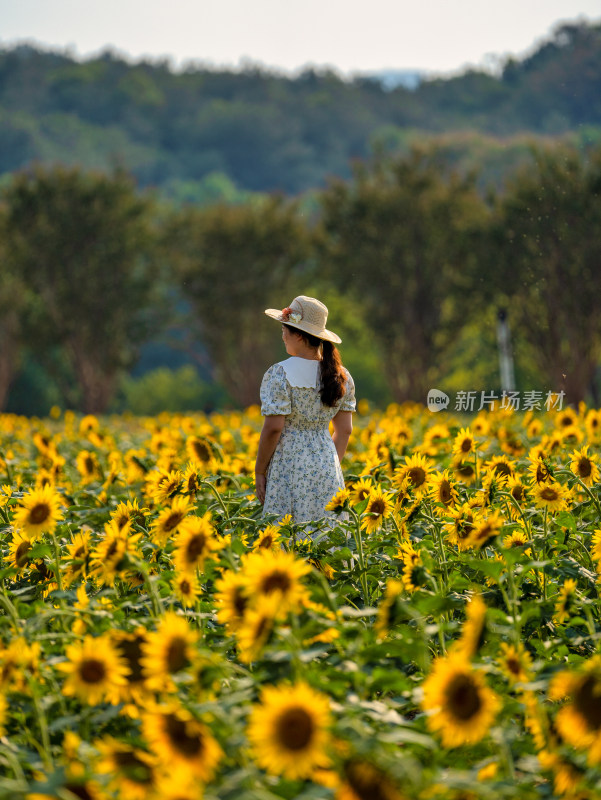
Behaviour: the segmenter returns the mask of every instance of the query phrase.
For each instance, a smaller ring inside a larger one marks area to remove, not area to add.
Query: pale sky
[[[343,73],[374,71],[385,68],[444,73],[455,72],[470,66],[489,66],[495,58],[526,54],[560,22],[580,19],[601,22],[601,0],[401,0],[220,0],[0,0],[0,46],[26,41],[52,48],[70,48],[74,56],[85,57],[109,46],[132,59],[169,57],[175,67],[191,60],[218,67],[238,67],[248,61],[290,72],[311,65],[319,67],[330,66]]]

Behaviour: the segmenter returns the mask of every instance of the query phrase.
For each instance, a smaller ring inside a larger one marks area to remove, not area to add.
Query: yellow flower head
[[[485,683],[482,674],[473,669],[462,654],[453,654],[443,658],[439,658],[435,661],[431,672],[424,682],[422,707],[428,713],[427,724],[430,729],[440,735],[444,746],[449,748],[478,742],[486,736],[500,708],[500,699]]]
[[[588,455],[588,446],[583,446],[580,451],[574,450],[571,455],[570,470],[587,486],[591,486],[599,480],[598,454]]]
[[[96,636],[86,636],[83,641],[66,646],[67,662],[58,664],[58,669],[67,675],[63,688],[63,694],[70,696],[77,696],[79,700],[90,705],[96,705],[104,701],[119,702],[119,689],[127,683],[128,666],[117,652],[108,635]]]
[[[57,522],[63,518],[61,507],[61,497],[50,484],[40,488],[31,489],[21,500],[21,506],[15,510],[14,525],[34,538],[44,532],[52,533],[55,529]]]
[[[329,730],[330,722],[329,699],[302,682],[292,686],[264,687],[260,702],[252,709],[248,729],[248,737],[258,764],[269,773],[293,780],[309,778],[315,769],[329,767],[330,761],[327,752],[330,739]]]

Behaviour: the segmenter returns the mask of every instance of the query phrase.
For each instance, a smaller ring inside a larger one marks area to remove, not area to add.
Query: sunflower
[[[361,528],[370,534],[381,528],[384,519],[391,515],[394,508],[393,497],[391,493],[385,492],[379,488],[373,488],[369,495],[367,505],[362,516]]]
[[[593,533],[591,539],[591,558],[597,562],[600,567],[599,562],[601,562],[601,529],[596,529]]]
[[[404,800],[404,795],[400,793],[394,782],[386,773],[370,762],[361,758],[355,758],[344,764],[343,770],[344,780],[336,795],[336,800]]]
[[[7,560],[8,564],[16,569],[20,572],[29,566],[31,562],[31,558],[30,554],[34,544],[34,540],[26,532],[15,530],[11,541],[8,547]]]
[[[277,597],[262,596],[253,606],[247,609],[240,624],[236,629],[236,637],[239,657],[241,661],[248,664],[257,660],[265,646],[268,642],[274,629],[274,621],[276,617],[282,616]]]
[[[161,511],[157,516],[152,525],[150,533],[161,546],[165,545],[168,539],[177,532],[192,507],[189,497],[177,496],[173,498],[171,505]]]
[[[197,575],[189,572],[183,572],[175,576],[173,584],[173,590],[174,594],[184,607],[190,608],[195,606],[202,591]]]
[[[494,456],[485,465],[487,470],[494,474],[495,478],[506,482],[508,478],[514,474],[514,469],[509,459],[505,456]]]
[[[429,486],[430,497],[433,502],[437,504],[435,507],[436,512],[440,514],[444,514],[447,508],[454,505],[458,499],[458,494],[456,486],[452,483],[449,470],[445,469],[443,472],[438,471],[433,474],[430,479]]]
[[[446,534],[446,538],[449,543],[457,546],[461,550],[467,549],[469,545],[467,543],[469,537],[475,526],[476,515],[474,510],[468,503],[464,503],[456,509],[450,509],[448,514],[452,519],[443,525],[443,529]]]
[[[486,545],[488,542],[499,534],[503,523],[503,517],[496,511],[492,511],[485,516],[477,515],[474,519],[474,525],[468,537],[464,543],[466,547],[471,547],[479,549]]]
[[[590,409],[586,415],[584,423],[589,439],[594,441],[598,439],[601,432],[601,412],[595,409]]]
[[[462,461],[466,459],[470,453],[475,452],[476,446],[474,436],[470,429],[471,428],[461,428],[455,437],[453,444],[452,453],[457,459],[458,461]]]
[[[251,711],[248,728],[248,735],[257,763],[267,772],[293,780],[309,778],[315,769],[326,768],[331,764],[326,752],[330,739],[329,733],[330,719],[329,699],[302,681],[292,686],[265,687],[262,691],[260,701]]]
[[[50,484],[43,487],[31,489],[21,500],[21,506],[15,510],[14,526],[29,534],[30,538],[34,538],[44,532],[54,533],[57,522],[64,518],[61,509],[61,497]]]
[[[246,579],[242,574],[230,570],[215,582],[215,602],[218,607],[217,620],[222,624],[226,625],[230,631],[235,631],[243,621],[244,615],[249,605],[249,598]]]
[[[478,652],[484,640],[484,635],[486,627],[486,616],[487,608],[480,594],[476,593],[470,599],[466,608],[466,619],[462,627],[461,635],[459,639],[452,647],[453,650],[461,654],[468,660],[474,657]]]
[[[202,466],[208,464],[215,454],[209,441],[203,437],[190,435],[186,440],[186,450],[189,458],[194,464]]]
[[[278,598],[280,611],[284,616],[289,610],[294,610],[309,599],[308,593],[301,579],[310,572],[311,568],[308,563],[295,557],[294,553],[284,552],[274,552],[264,550],[246,555],[242,560],[242,570],[247,586],[248,596],[252,598],[258,598],[262,596],[273,596]]]
[[[431,469],[429,460],[424,456],[420,454],[413,454],[415,455],[405,457],[405,465],[401,465],[395,473],[399,482],[405,478],[409,478],[411,488],[413,489],[417,497],[420,497],[427,493],[429,487],[428,480]]]
[[[81,641],[66,646],[67,662],[58,664],[57,668],[67,675],[62,692],[67,696],[77,696],[79,700],[90,705],[97,705],[105,700],[118,702],[119,689],[127,683],[128,667],[115,648],[107,634],[95,637],[87,636]]]
[[[529,537],[527,533],[524,529],[513,530],[511,534],[507,535],[503,538],[503,547],[507,550],[513,548],[526,546],[529,540]],[[524,551],[524,554],[529,557],[533,554],[529,547],[528,549]]]
[[[194,496],[200,491],[201,485],[201,480],[196,466],[192,463],[186,467],[182,477],[184,492],[189,495]]]
[[[120,531],[129,521],[142,527],[145,522],[145,517],[149,509],[139,507],[138,500],[134,499],[119,503],[111,515],[111,517]]]
[[[253,550],[279,550],[281,547],[281,529],[275,525],[268,525],[260,532],[252,547]]]
[[[599,458],[597,454],[588,455],[588,446],[584,446],[580,451],[574,450],[571,456],[570,468],[575,475],[577,475],[584,484],[589,487],[598,481],[599,477],[599,468],[597,464]]]
[[[508,478],[507,482],[506,489],[511,495],[517,504],[522,508],[526,506],[528,502],[527,487],[518,476],[514,474]],[[514,519],[520,518],[520,511],[516,508],[514,504],[510,504],[509,509],[510,516]]]
[[[453,471],[456,479],[468,485],[472,484],[476,479],[476,472],[474,464],[469,461],[463,462],[455,458],[452,465]]]
[[[561,671],[552,679],[549,689],[549,697],[553,700],[569,699],[567,703],[559,710],[555,722],[557,729],[564,740],[578,749],[586,750],[590,764],[601,764],[601,657],[594,656],[577,671]]]
[[[147,494],[158,504],[162,504],[170,502],[173,498],[183,490],[183,476],[180,470],[156,470],[149,475],[146,490]]]
[[[367,478],[361,478],[353,484],[350,489],[350,500],[353,505],[357,505],[367,499],[373,488],[373,484],[371,480]]]
[[[179,533],[175,539],[174,562],[177,572],[192,572],[203,569],[206,559],[222,548],[224,543],[215,535],[215,530],[211,522],[211,513],[206,513],[203,517],[193,516],[186,517],[179,525]]]
[[[347,509],[350,499],[350,489],[343,488],[338,490],[326,505],[325,510],[333,511],[339,513]]]
[[[206,725],[194,718],[190,712],[174,702],[155,707],[144,715],[142,722],[143,735],[148,743],[163,765],[167,766],[180,780],[183,773],[206,783],[213,777],[217,766],[223,756],[223,751]]]
[[[87,450],[83,450],[78,453],[76,460],[76,467],[81,477],[81,484],[86,485],[94,481],[102,479],[102,473],[98,459],[95,453]]]
[[[148,688],[153,689],[161,689],[171,685],[171,677],[190,668],[193,663],[196,653],[195,649],[198,639],[198,633],[191,628],[186,618],[170,611],[163,616],[156,631],[148,633],[146,641],[142,643],[142,655],[140,662],[145,675]]]
[[[83,527],[81,531],[72,534],[71,543],[66,547],[69,563],[65,573],[64,578],[66,585],[70,585],[76,580],[87,575],[90,561],[92,546],[91,540],[92,530]]]
[[[416,591],[424,582],[424,571],[420,553],[414,547],[412,543],[408,541],[401,545],[398,552],[398,556],[403,565],[400,581],[404,589],[409,593]]]
[[[448,426],[444,424],[433,425],[426,430],[424,434],[421,450],[425,455],[435,456],[447,451],[448,447],[445,444],[449,437],[450,433]]]
[[[110,776],[108,786],[120,796],[133,800],[145,800],[154,789],[156,782],[156,757],[138,748],[133,747],[126,743],[107,736],[104,740],[95,742],[95,746],[99,753],[99,757],[95,762],[95,768],[98,773]]]
[[[552,481],[539,483],[534,486],[533,491],[536,506],[540,508],[545,508],[552,512],[563,510],[567,508],[569,496],[569,490],[566,490],[561,484],[554,480],[550,480]]]
[[[141,538],[141,534],[131,534],[131,521],[119,529],[114,521],[105,524],[105,536],[96,546],[92,552],[90,562],[91,573],[99,579],[105,585],[114,585],[115,578],[129,566],[128,555],[132,555]]]
[[[532,658],[521,642],[517,646],[506,643],[501,643],[501,654],[499,657],[499,661],[501,668],[508,678],[511,684],[518,682],[523,683],[528,682],[531,678]]]
[[[444,658],[439,658],[435,661],[431,672],[424,682],[422,707],[428,713],[427,724],[430,729],[440,734],[443,746],[451,748],[464,744],[472,744],[484,738],[489,730],[500,707],[500,700],[492,690],[487,687],[481,674],[473,669],[462,654],[452,654]]]
[[[561,587],[559,595],[555,605],[554,618],[556,622],[563,623],[569,620],[575,604],[577,588],[577,581],[573,579],[566,579]]]
[[[531,477],[531,481],[536,484],[544,483],[552,479],[551,469],[543,453],[535,448],[529,452],[530,465],[528,471]]]
[[[119,631],[115,630],[110,632],[110,637],[116,651],[128,667],[127,681],[125,685],[119,687],[121,702],[141,704],[146,693],[145,676],[142,664],[142,660],[144,653],[144,648],[148,641],[148,633],[145,628],[139,627],[132,632]]]

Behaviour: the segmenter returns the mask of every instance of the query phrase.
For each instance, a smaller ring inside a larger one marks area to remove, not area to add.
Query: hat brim
[[[303,331],[318,338],[338,344],[342,341],[340,337],[333,332],[326,329],[319,330],[312,326],[302,321],[299,323],[295,323],[283,319],[282,311],[277,309],[266,309],[264,313],[271,318],[285,324]]]

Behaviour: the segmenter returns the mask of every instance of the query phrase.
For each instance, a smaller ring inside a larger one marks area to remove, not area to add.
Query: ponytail
[[[325,406],[333,407],[344,395],[346,391],[346,374],[343,368],[341,358],[338,350],[332,342],[323,339],[322,344],[321,379],[321,386],[320,393],[321,401]]]

